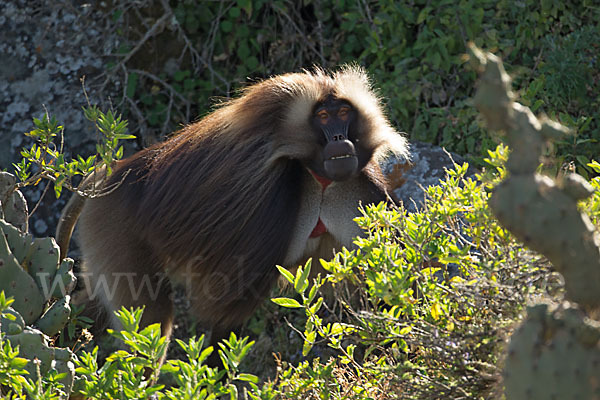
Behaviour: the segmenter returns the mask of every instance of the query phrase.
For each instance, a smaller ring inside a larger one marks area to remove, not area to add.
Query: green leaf
[[[233,29],[233,24],[231,21],[225,20],[223,21],[222,21],[220,26],[222,31],[226,33],[230,33]]]
[[[289,283],[293,284],[294,282],[294,278],[293,274],[286,269],[278,265],[276,267],[279,271],[285,278]]]
[[[55,195],[57,199],[59,198],[62,192],[62,181],[64,181],[64,177],[63,175],[62,177],[63,179],[61,180],[57,180],[54,185],[54,189]]]
[[[544,106],[544,101],[540,99],[539,99],[534,102],[534,103],[531,107],[531,111],[534,112],[539,109],[543,104]]]
[[[333,323],[329,332],[332,335],[338,335],[344,332],[344,326],[337,322]]]
[[[591,168],[595,171],[595,172],[600,173],[600,163],[597,161],[594,160],[586,165]]]
[[[231,7],[229,11],[229,16],[234,19],[237,19],[241,14],[241,12],[240,8],[236,7]]]
[[[303,356],[307,356],[314,344],[314,342],[316,338],[316,331],[312,331],[307,333],[306,334],[302,352]]]
[[[174,78],[176,82],[181,82],[185,79],[190,76],[190,71],[188,70],[179,70],[174,73]]]
[[[28,364],[29,360],[24,358],[18,357],[11,359],[9,366],[12,369],[23,369]]]
[[[236,386],[232,384],[228,384],[227,386],[230,397],[231,400],[237,400],[238,398],[238,390]]]
[[[238,57],[240,60],[244,60],[245,63],[250,55],[250,49],[246,41],[244,41],[239,44],[236,52]]]
[[[135,94],[137,87],[139,76],[136,72],[133,72],[128,75],[126,92],[126,96],[129,98],[133,98]]]
[[[313,315],[317,313],[321,307],[323,303],[323,297],[320,297],[310,308],[309,310],[312,315],[313,313]]]
[[[116,133],[115,138],[119,140],[124,140],[135,139],[136,137],[135,135],[129,134],[117,134]]]
[[[302,306],[299,302],[294,299],[282,297],[278,298],[273,298],[271,299],[274,303],[279,305],[280,306],[288,308],[301,308]]]
[[[257,383],[259,382],[259,378],[257,376],[247,373],[241,373],[236,376],[236,380],[244,381],[248,382]]]
[[[405,326],[407,327],[403,327],[399,332],[400,335],[406,335],[412,331],[412,326]]]
[[[308,277],[310,273],[312,261],[310,257],[306,263],[304,268],[299,268],[296,274],[296,277],[294,283],[294,288],[297,293],[303,294],[307,287],[309,283],[308,281]]]
[[[248,69],[253,70],[257,69],[259,65],[259,61],[257,57],[253,56],[251,56],[247,58],[244,63],[248,68]]]
[[[319,286],[316,282],[311,288],[308,295],[307,299],[307,303],[311,303],[314,299],[317,293]]]
[[[16,315],[9,313],[4,313],[6,314],[2,314],[2,317],[6,319],[11,321],[15,321],[17,317],[16,316]]]
[[[422,23],[422,22],[426,20],[429,14],[432,9],[431,7],[426,7],[422,9],[418,16],[416,23],[417,25]]]
[[[434,302],[436,303],[433,303],[430,309],[430,312],[433,319],[437,321],[438,320],[444,315],[444,312],[442,307],[439,302]]]
[[[180,369],[180,367],[176,364],[179,364],[172,361],[174,360],[169,360],[169,361],[161,366],[161,372],[169,373],[174,374],[179,373]]]
[[[582,165],[587,165],[591,162],[590,161],[588,158],[583,155],[577,155],[576,158],[578,162]]]
[[[213,353],[214,349],[212,346],[208,346],[207,348],[203,350],[197,358],[199,362],[203,362],[204,361]]]

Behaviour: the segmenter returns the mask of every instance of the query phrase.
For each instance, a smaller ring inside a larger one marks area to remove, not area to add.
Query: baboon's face
[[[323,101],[317,103],[311,117],[311,125],[314,129],[316,138],[321,148],[321,155],[308,166],[318,174],[334,181],[343,181],[353,176],[359,171],[360,159],[365,158],[358,153],[363,149],[358,145],[359,137],[356,127],[358,112],[349,101],[329,96]]]

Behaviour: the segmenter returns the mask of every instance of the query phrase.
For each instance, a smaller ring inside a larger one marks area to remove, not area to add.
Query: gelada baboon
[[[142,323],[161,322],[164,335],[169,335],[172,327],[173,309],[170,283],[181,284],[188,289],[192,314],[213,327],[213,339],[240,325],[269,293],[279,276],[275,264],[291,268],[303,263],[309,258],[331,258],[334,249],[352,246],[352,238],[362,233],[352,218],[358,214],[359,203],[374,203],[385,199],[386,183],[377,160],[390,151],[407,158],[407,142],[390,125],[364,71],[360,67],[348,66],[331,73],[320,70],[276,76],[247,87],[239,98],[231,100],[199,121],[186,127],[166,141],[143,150],[117,163],[106,184],[119,186],[106,195],[86,200],[74,195],[65,209],[57,234],[62,256],[66,252],[73,227],[79,214],[79,242],[83,257],[82,276],[88,297],[104,306],[110,316],[122,306],[146,306]]]

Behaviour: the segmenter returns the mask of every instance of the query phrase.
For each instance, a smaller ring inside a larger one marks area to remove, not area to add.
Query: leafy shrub
[[[125,329],[118,331],[109,330],[109,334],[118,339],[124,348],[109,355],[102,365],[98,357],[98,346],[90,351],[81,351],[75,360],[77,374],[73,392],[91,400],[112,398],[127,399],[148,398],[153,395],[169,399],[204,399],[230,395],[232,399],[237,397],[237,387],[233,385],[234,381],[255,382],[259,379],[252,375],[239,372],[239,361],[244,358],[253,343],[246,338],[239,339],[232,333],[229,338],[220,344],[219,354],[223,363],[223,368],[219,369],[206,366],[203,361],[215,350],[211,347],[203,349],[204,337],[190,339],[186,342],[178,340],[178,344],[183,350],[188,360],[169,360],[161,367],[159,361],[164,354],[168,343],[165,337],[160,337],[160,324],[154,324],[140,330],[139,325],[143,309],[129,310],[123,309],[115,314]],[[37,400],[46,400],[64,398],[63,386],[55,369],[37,377],[29,377],[23,367],[29,362],[37,362],[18,357],[20,349],[11,347],[10,342],[4,339],[0,334],[0,391],[14,399],[25,399],[25,393],[31,398]],[[165,385],[157,382],[158,375],[161,370],[167,375],[171,375],[175,383],[165,391]],[[12,302],[0,293],[0,310],[4,311]]]
[[[14,164],[15,172],[20,181],[16,186],[15,190],[31,185],[37,185],[43,178],[53,183],[55,195],[59,198],[64,187],[73,192],[77,192],[88,197],[92,197],[97,194],[94,188],[79,188],[74,179],[79,176],[84,178],[105,168],[109,176],[113,162],[123,158],[123,146],[118,145],[120,140],[132,139],[136,137],[127,133],[127,121],[111,111],[104,113],[95,106],[91,106],[83,109],[86,118],[93,123],[99,137],[96,147],[97,154],[84,158],[80,156],[72,160],[66,160],[63,145],[63,127],[54,117],[50,117],[47,112],[42,119],[33,118],[35,128],[24,134],[34,140],[33,144],[29,147],[21,150],[22,159],[18,164]],[[60,142],[56,142],[60,137]]]
[[[291,367],[281,373],[279,389],[289,398],[305,397],[326,398],[446,398],[459,393],[469,398],[485,398],[496,388],[498,356],[506,334],[517,317],[527,297],[542,295],[549,288],[556,289],[544,267],[544,260],[522,248],[491,216],[487,203],[489,193],[481,182],[465,177],[466,164],[448,172],[448,178],[439,186],[428,188],[425,210],[415,213],[387,209],[382,205],[367,208],[357,221],[368,233],[367,237],[357,239],[358,250],[340,252],[332,262],[321,262],[328,275],[309,284],[306,272],[310,264],[298,270],[295,276],[288,272],[282,272],[301,296],[301,302],[290,298],[273,299],[281,306],[301,308],[307,316],[302,332],[306,355],[311,347],[324,344],[338,351],[338,357],[322,363],[314,361]],[[315,294],[325,283],[333,286],[338,307],[330,306],[326,310],[339,309],[339,314],[333,315],[323,309],[323,298]],[[506,156],[506,147],[490,153],[490,163],[500,165]],[[339,375],[353,378],[333,385]],[[355,294],[343,288],[350,281]]]

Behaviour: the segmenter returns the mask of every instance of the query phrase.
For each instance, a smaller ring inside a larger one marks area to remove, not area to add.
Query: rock
[[[397,163],[391,162],[383,169],[388,177],[392,182],[392,186],[396,188],[394,191],[395,196],[402,202],[408,211],[415,211],[422,206],[424,198],[424,188],[436,185],[445,178],[447,169],[454,169],[454,163],[461,164],[465,162],[464,158],[454,153],[450,153],[441,147],[426,143],[415,141],[411,141],[411,163],[401,162]],[[476,170],[470,166],[466,176],[473,176]]]

